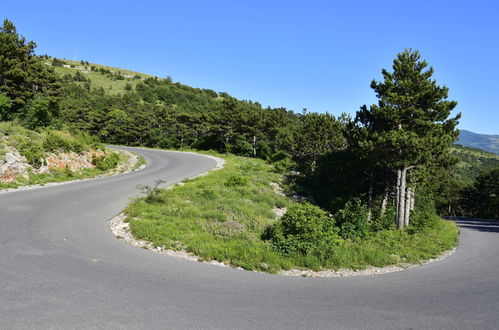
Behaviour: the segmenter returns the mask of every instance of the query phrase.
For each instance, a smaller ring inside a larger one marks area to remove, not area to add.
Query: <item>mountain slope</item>
[[[494,135],[480,134],[465,130],[460,130],[460,134],[459,139],[457,143],[463,146],[481,149],[499,155],[499,135]]]
[[[477,176],[482,172],[487,172],[499,166],[499,156],[479,149],[475,149],[456,145],[452,149],[453,155],[459,158],[455,171],[461,181],[468,185],[471,185]]]

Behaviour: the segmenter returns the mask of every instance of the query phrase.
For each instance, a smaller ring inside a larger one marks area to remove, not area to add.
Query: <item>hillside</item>
[[[87,83],[94,88],[98,88],[102,87],[108,93],[112,95],[124,92],[128,89],[135,89],[138,82],[149,78],[162,79],[149,75],[129,70],[118,68],[92,63],[85,61],[76,61],[64,59],[59,59],[45,56],[42,61],[47,65],[52,66],[56,73],[62,78],[66,80],[73,81],[83,86]]]
[[[461,145],[466,147],[470,147],[480,149],[499,155],[499,135],[480,134],[465,130],[460,130],[460,134],[459,139],[457,143]]]
[[[462,181],[466,184],[472,184],[475,178],[482,172],[487,172],[499,166],[499,156],[479,149],[464,147],[457,145],[452,148],[452,153],[459,158],[455,171]]]

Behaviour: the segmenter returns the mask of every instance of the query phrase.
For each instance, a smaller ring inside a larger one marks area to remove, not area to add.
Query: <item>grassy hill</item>
[[[499,155],[499,135],[494,135],[480,134],[465,130],[460,130],[460,134],[458,142],[461,146],[476,148],[480,149]]]
[[[479,149],[466,147],[455,145],[452,150],[453,154],[458,157],[459,161],[457,165],[456,171],[459,177],[467,184],[472,184],[474,180],[482,171],[487,172],[496,167],[499,167],[499,155],[484,151]]]
[[[83,78],[81,81],[74,81],[83,86],[86,82],[93,88],[97,88],[102,87],[108,94],[114,94],[123,93],[129,84],[130,89],[135,89],[137,83],[148,78],[162,79],[149,75],[129,70],[81,61],[77,61],[47,57],[44,59],[44,63],[53,67],[56,73],[63,77],[70,75],[74,77],[76,75]]]

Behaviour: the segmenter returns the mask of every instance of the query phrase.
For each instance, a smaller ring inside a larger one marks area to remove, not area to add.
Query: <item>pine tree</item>
[[[395,190],[398,228],[403,228],[408,225],[410,214],[414,207],[416,172],[443,164],[449,153],[451,144],[457,139],[458,133],[456,126],[461,114],[449,119],[450,114],[458,102],[447,100],[449,88],[436,85],[436,81],[431,79],[434,71],[420,55],[418,51],[407,49],[396,57],[393,63],[393,72],[382,69],[383,82],[372,81],[371,86],[374,90],[379,100],[377,105],[364,106],[357,112],[356,121],[360,129],[364,131],[364,140],[360,143],[377,165],[382,165],[391,173],[395,172],[397,176],[388,175],[383,179],[387,180],[396,177],[395,185],[388,183],[388,187],[395,186]]]
[[[24,37],[19,36],[13,23],[6,18],[0,28],[0,93],[4,94],[13,102],[9,110],[10,112],[6,119],[11,119],[35,94],[42,93],[46,97],[50,104],[51,112],[56,115],[56,99],[60,92],[60,86],[57,77],[51,69],[42,63],[34,53],[36,45],[33,41],[27,42]]]

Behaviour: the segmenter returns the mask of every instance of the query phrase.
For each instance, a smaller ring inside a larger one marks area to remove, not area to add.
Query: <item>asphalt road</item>
[[[443,329],[499,329],[499,223],[461,219],[461,244],[455,254],[445,260],[400,272],[382,275],[342,278],[313,278],[287,277],[251,272],[177,259],[130,246],[112,235],[105,222],[124,208],[130,198],[138,193],[136,185],[151,184],[158,179],[165,179],[171,183],[204,171],[215,165],[213,160],[198,155],[148,150],[139,150],[149,161],[148,167],[138,172],[114,177],[31,190],[0,194],[0,329],[18,328],[103,329],[225,328],[376,329],[426,328]]]

